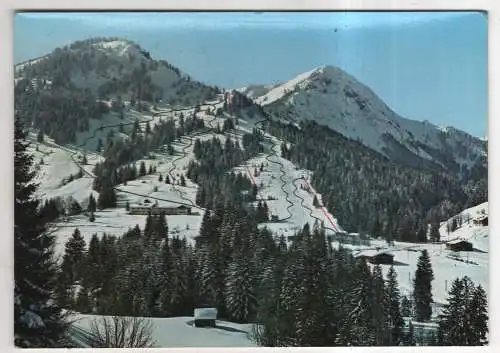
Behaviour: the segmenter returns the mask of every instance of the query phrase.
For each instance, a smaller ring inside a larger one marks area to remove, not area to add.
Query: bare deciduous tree
[[[104,316],[92,321],[90,332],[90,341],[92,347],[99,348],[151,348],[157,343],[153,340],[152,333],[153,326],[151,320],[138,317]]]

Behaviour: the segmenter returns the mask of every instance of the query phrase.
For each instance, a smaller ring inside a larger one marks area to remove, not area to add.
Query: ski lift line
[[[302,177],[298,177],[293,180],[294,190],[294,195],[300,199],[301,199],[301,206],[304,208],[308,209],[310,213],[310,217],[311,217],[321,222],[324,222],[321,219],[313,215],[313,210],[308,206],[304,204],[305,200],[305,199],[296,193],[298,190],[296,185],[295,182],[303,179]],[[339,230],[324,226],[322,226],[326,229],[333,231],[334,233],[338,233],[338,231]],[[336,228],[333,224],[333,223],[330,222],[334,228]]]
[[[325,215],[329,222],[332,226],[333,228],[337,229],[336,232],[338,232],[338,230],[336,226],[334,225],[333,221],[328,214],[324,206],[322,206],[321,209]],[[304,181],[305,181],[307,185],[310,190],[314,190],[305,177],[302,177]]]
[[[140,194],[122,190],[114,186],[113,189],[118,192],[134,195],[143,197],[147,197],[155,200],[164,201],[176,204],[188,206],[196,208],[202,210],[206,209],[201,207],[194,205],[191,200],[187,199],[181,195],[180,195],[183,199],[191,202],[191,204],[186,203],[172,200],[159,198],[148,195]],[[127,126],[135,124],[135,120],[134,122],[115,124],[110,124],[98,127],[99,128],[94,129],[92,136],[87,137],[84,142],[79,145],[74,146],[77,148],[83,148],[88,142],[96,137],[96,133],[101,130],[105,128],[110,128],[123,126]],[[171,109],[167,111],[157,112],[153,113],[150,119],[142,123],[148,123],[154,120],[154,118],[171,113],[187,111],[194,109],[193,108],[187,108]],[[91,178],[95,178],[95,175],[87,171],[74,157],[79,151],[66,151],[75,165],[85,174]],[[215,108],[217,104],[221,103],[224,101],[219,101],[208,105]],[[217,117],[214,117],[213,121]],[[212,129],[208,129],[209,132]]]

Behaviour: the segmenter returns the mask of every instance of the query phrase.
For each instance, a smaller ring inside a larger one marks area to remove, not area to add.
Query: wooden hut
[[[464,240],[454,240],[456,241],[451,241],[447,243],[446,244],[446,248],[449,250],[457,252],[462,251],[473,251],[473,247],[472,243],[469,242]]]
[[[215,308],[197,308],[195,309],[194,310],[194,325],[197,327],[214,327],[216,326],[216,322],[218,310]]]

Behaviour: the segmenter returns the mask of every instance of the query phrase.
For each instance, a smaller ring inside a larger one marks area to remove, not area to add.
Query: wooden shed
[[[153,205],[152,206],[146,205],[135,205],[130,207],[129,214],[143,215],[147,215],[150,213],[153,215],[159,215],[163,213],[167,215],[191,215],[191,207],[186,206],[184,205],[167,207],[163,206],[159,206]]]
[[[194,310],[194,325],[197,327],[214,327],[216,326],[216,322],[218,311],[216,308],[197,308],[195,309]]]
[[[448,250],[457,251],[455,252],[462,251],[473,251],[473,247],[472,243],[469,242],[464,240],[455,240],[457,241],[453,241],[446,243],[446,247]]]
[[[357,258],[364,259],[369,262],[373,264],[383,264],[390,265],[394,263],[394,255],[391,253],[386,251],[368,250],[369,251],[364,251],[360,253],[355,256]]]
[[[375,255],[371,257],[369,261],[374,264],[393,264],[394,262],[394,255],[390,253],[384,252]]]

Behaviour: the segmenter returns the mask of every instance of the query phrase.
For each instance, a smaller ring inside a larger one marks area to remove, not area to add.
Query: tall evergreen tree
[[[488,344],[487,338],[488,330],[488,312],[487,295],[485,291],[481,285],[478,285],[475,289],[472,295],[469,306],[467,310],[470,314],[470,328],[469,335],[470,333],[469,342],[472,345],[484,345]]]
[[[423,249],[417,263],[417,269],[415,273],[413,296],[415,305],[415,317],[417,321],[426,321],[430,320],[432,313],[432,308],[431,306],[433,301],[432,296],[432,282],[434,278],[432,267],[428,253],[426,249]]]
[[[69,281],[70,284],[75,284],[73,283],[81,278],[81,270],[85,254],[85,249],[86,245],[84,240],[78,228],[75,229],[71,237],[67,242],[65,246],[65,254],[63,258],[63,269],[66,273],[66,277]]]
[[[380,265],[375,265],[372,272],[373,290],[373,302],[372,307],[373,323],[375,330],[375,345],[379,346],[388,344],[388,333],[390,333],[388,309],[389,309],[389,303],[386,294],[386,290]]]
[[[53,258],[53,248],[54,238],[45,233],[43,221],[39,215],[38,210],[39,201],[35,197],[37,185],[33,182],[36,173],[33,169],[33,157],[27,153],[28,144],[26,141],[27,135],[24,131],[20,118],[17,114],[15,120],[14,153],[14,185],[15,189],[14,208],[14,278],[15,282],[14,293],[14,342],[16,346],[27,348],[52,348],[64,345],[65,333],[68,325],[60,309],[53,300],[57,270],[56,264]]]
[[[434,242],[439,242],[440,240],[439,223],[435,222],[436,223],[432,223],[430,227],[430,233],[429,238]]]
[[[256,310],[257,301],[255,297],[255,289],[252,282],[253,282],[251,265],[243,254],[239,253],[233,257],[233,261],[229,266],[228,270],[225,294],[226,306],[229,313],[232,318],[237,321],[244,322],[254,317]]]
[[[139,176],[145,176],[146,174],[146,166],[143,160],[140,164],[139,172]]]
[[[97,206],[96,201],[93,195],[94,194],[90,194],[88,201],[87,211],[90,212],[95,212]]]
[[[337,338],[336,344],[352,346],[371,346],[375,344],[375,328],[373,325],[373,316],[372,312],[373,298],[373,284],[370,271],[367,264],[364,260],[358,260],[353,276],[353,283],[350,291],[348,312],[341,325]]]
[[[474,346],[487,344],[486,337],[488,330],[487,324],[488,319],[486,294],[480,285],[475,287],[470,279],[466,276],[461,279],[456,279],[450,288],[448,300],[439,318],[438,342],[441,345],[457,346],[470,345]]]
[[[403,329],[404,323],[401,312],[400,307],[400,301],[401,299],[399,290],[399,286],[397,280],[397,275],[392,265],[388,273],[386,284],[386,300],[388,305],[387,309],[388,313],[389,325],[390,331],[389,336],[389,340],[388,345],[393,346],[397,346],[402,342],[403,336]]]
[[[408,297],[405,295],[404,295],[401,300],[401,315],[404,317],[408,317],[412,316],[412,312],[413,312],[412,308],[412,304]]]

